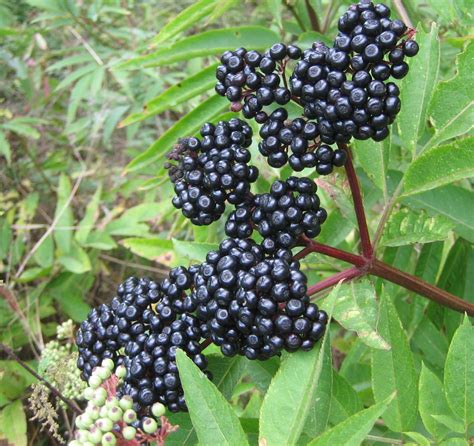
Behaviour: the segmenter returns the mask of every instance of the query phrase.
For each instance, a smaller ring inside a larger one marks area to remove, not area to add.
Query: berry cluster
[[[182,210],[183,215],[188,218],[196,225],[207,225],[220,218],[224,211],[226,202],[237,205],[245,201],[250,193],[250,185],[258,178],[258,170],[253,166],[248,165],[251,156],[247,148],[251,144],[252,130],[246,123],[236,118],[226,121],[221,121],[215,126],[210,123],[205,123],[201,129],[202,140],[192,137],[181,140],[168,155],[169,159],[178,163],[170,162],[166,164],[176,194],[172,202],[175,207]]]
[[[133,400],[127,396],[120,397],[116,393],[116,388],[122,381],[126,374],[126,369],[122,366],[115,367],[114,362],[109,359],[104,359],[100,366],[95,368],[89,380],[89,385],[84,391],[84,397],[88,402],[84,412],[76,418],[75,422],[77,429],[75,433],[75,439],[68,443],[69,446],[93,445],[112,446],[121,444],[125,441],[133,441],[135,445],[149,444],[155,442],[162,444],[167,435],[177,429],[171,425],[164,416],[165,408],[161,403],[155,403],[151,408],[149,417],[140,418],[133,408]]]
[[[266,158],[270,166],[278,168],[282,167],[288,162],[292,169],[299,172],[306,168],[315,168],[320,175],[326,175],[332,172],[334,166],[340,167],[344,165],[346,160],[346,153],[342,150],[338,149],[334,151],[327,145],[317,144],[313,141],[319,136],[318,123],[300,118],[288,121],[288,112],[283,108],[279,108],[272,112],[267,120],[262,126],[259,133],[262,139],[259,145],[259,151]]]
[[[300,98],[306,117],[317,120],[321,141],[328,144],[349,142],[352,137],[363,140],[370,138],[380,142],[389,135],[388,127],[394,120],[400,109],[399,89],[393,82],[385,82],[391,77],[401,80],[408,72],[408,66],[403,57],[414,57],[418,51],[418,44],[410,38],[412,34],[400,20],[390,20],[390,8],[382,4],[375,5],[371,2],[362,0],[359,4],[351,6],[338,22],[339,33],[334,42],[334,48],[329,48],[317,41],[311,49],[305,51],[302,59],[296,66],[290,80],[290,87],[293,95]],[[405,34],[408,39],[400,41]]]
[[[234,51],[226,51],[221,58],[221,65],[217,67],[216,76],[218,80],[215,88],[216,92],[222,96],[226,96],[234,105],[234,110],[240,110],[239,102],[243,99],[242,114],[247,118],[256,118],[258,123],[266,119],[266,113],[262,111],[263,107],[276,103],[280,105],[287,104],[291,98],[290,92],[286,85],[282,85],[280,74],[284,72],[287,62],[291,59],[295,60],[301,57],[301,49],[293,45],[286,46],[282,43],[276,43],[262,55],[257,50],[248,51],[244,48],[240,48]]]
[[[322,223],[326,220],[327,216],[325,209],[320,207],[320,201],[316,193],[317,187],[315,183],[308,178],[289,177],[286,181],[277,180],[272,185],[269,193],[256,195],[251,206],[241,206],[229,216],[225,228],[226,234],[231,237],[251,236],[254,226],[263,238],[261,245],[266,253],[270,254],[281,248],[292,249],[302,234],[312,239],[320,233]]]

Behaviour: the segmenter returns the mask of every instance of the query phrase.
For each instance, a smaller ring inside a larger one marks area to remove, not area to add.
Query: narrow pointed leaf
[[[368,433],[370,432],[377,419],[385,412],[394,395],[392,395],[379,403],[357,413],[324,433],[310,442],[308,446],[332,446],[336,445],[353,446],[360,446]]]
[[[270,445],[292,445],[296,444],[303,430],[308,419],[312,415],[324,360],[324,343],[329,342],[329,336],[326,335],[319,346],[308,352],[301,351],[287,355],[273,379],[267,392],[261,409],[260,422],[260,442]],[[329,404],[319,406],[323,419],[329,412]]]
[[[409,167],[404,178],[404,195],[410,195],[415,194],[432,189],[466,178],[474,176],[474,137],[470,137],[455,141],[453,143],[437,147],[425,152],[416,159]]]
[[[433,23],[429,33],[425,33],[420,26],[416,35],[416,39],[420,47],[420,51],[415,58],[411,59],[409,72],[402,82],[401,89],[401,101],[403,105],[401,110],[397,119],[399,131],[399,135],[402,143],[401,145],[408,150],[414,155],[416,151],[417,142],[425,127],[427,119],[427,112],[436,82],[438,74],[440,58],[440,46],[438,38],[438,30],[436,24]]]
[[[419,385],[419,410],[424,425],[427,431],[438,441],[442,440],[450,433],[450,429],[436,419],[434,415],[441,414],[453,416],[452,412],[448,405],[442,383],[439,379],[429,368],[422,364]]]
[[[172,108],[214,87],[216,82],[215,73],[217,64],[214,64],[201,71],[183,80],[172,86],[155,98],[145,104],[143,111],[131,114],[119,124],[119,127],[123,127],[163,112]]]
[[[429,112],[430,119],[436,131],[425,147],[429,147],[454,137],[468,132],[474,126],[474,90],[472,87],[472,74],[474,67],[474,42],[471,40],[464,51],[457,57],[457,74],[449,80],[440,82],[436,88],[430,105]]]
[[[279,41],[278,35],[270,29],[258,26],[244,26],[240,27],[228,28],[208,31],[185,38],[168,47],[159,50],[147,55],[138,57],[121,64],[118,68],[123,68],[132,69],[144,66],[161,66],[187,60],[198,57],[220,54],[227,50],[233,50],[239,47],[244,47],[249,46],[255,49],[264,49]]]
[[[417,415],[418,394],[417,389],[417,376],[415,371],[412,353],[409,346],[407,338],[397,314],[396,310],[390,298],[383,292],[380,308],[379,330],[391,345],[390,351],[372,350],[372,380],[374,397],[376,402],[380,402],[396,391],[396,396],[384,413],[383,418],[387,426],[392,430],[396,432],[410,431],[414,429]]]
[[[200,444],[205,445],[239,445],[246,446],[248,442],[239,420],[230,404],[226,401],[224,397],[183,351],[178,350],[176,357],[180,379],[182,383],[187,404],[192,422],[197,434]]]
[[[330,413],[330,422],[333,424],[338,424],[363,409],[362,403],[357,393],[354,389],[344,377],[334,371],[333,377],[332,395]]]
[[[474,357],[473,353],[474,349],[474,328],[470,323],[467,315],[462,325],[458,328],[453,337],[448,353],[445,366],[444,383],[448,402],[453,412],[463,419],[466,429],[468,425],[474,421]]]

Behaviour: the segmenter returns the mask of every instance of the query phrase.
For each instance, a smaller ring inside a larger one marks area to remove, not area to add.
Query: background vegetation
[[[177,15],[194,2],[121,0],[0,0],[0,279],[0,342],[10,347],[36,371],[46,344],[55,337],[57,325],[68,319],[81,322],[91,307],[111,299],[117,285],[128,275],[148,275],[160,280],[171,266],[199,260],[224,237],[222,220],[206,228],[191,226],[171,205],[172,188],[165,178],[162,157],[178,137],[194,133],[205,120],[217,121],[228,114],[228,101],[213,94],[216,54],[242,46],[261,50],[280,40],[307,45],[317,39],[332,42],[338,18],[350,1],[202,1],[190,14]],[[243,358],[222,358],[216,350],[210,357],[216,385],[232,405],[250,441],[256,444],[259,431],[270,444],[304,443],[355,414],[359,416],[342,433],[357,432],[367,444],[429,444],[464,445],[471,441],[474,414],[474,336],[472,326],[461,315],[383,281],[366,279],[342,286],[321,302],[324,308],[333,308],[334,323],[320,350],[294,359],[295,377],[281,372],[268,388],[281,360],[250,362]],[[385,261],[474,303],[474,234],[471,179],[474,169],[472,144],[473,100],[472,10],[468,1],[408,0],[390,5],[415,25],[421,50],[402,85],[402,109],[389,141],[356,143],[355,154],[372,233],[379,235],[378,252]],[[15,445],[58,444],[43,422],[34,421],[27,400],[34,379],[6,356],[0,362],[0,437]],[[317,180],[329,216],[319,241],[349,250],[357,251],[356,223],[344,172]],[[204,444],[205,429],[185,413],[170,418],[181,427],[166,444],[197,444],[197,435]],[[343,269],[342,263],[315,254],[304,261],[311,284]],[[290,172],[271,169],[258,157],[255,145],[253,154],[262,173],[255,190],[265,192],[272,179]],[[61,433],[67,436],[73,415],[60,409],[57,421]],[[301,398],[308,404],[298,420],[291,413]],[[344,444],[339,437],[325,437],[314,444]],[[309,393],[303,381],[320,383]],[[314,421],[301,426],[301,418]],[[265,393],[268,398],[260,411]]]

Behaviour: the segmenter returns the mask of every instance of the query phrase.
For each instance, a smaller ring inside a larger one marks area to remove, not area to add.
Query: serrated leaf
[[[144,66],[148,67],[168,65],[174,63],[191,59],[197,57],[219,54],[227,50],[233,50],[240,47],[250,46],[254,49],[264,49],[279,41],[278,35],[270,29],[258,26],[242,26],[208,31],[185,38],[168,47],[161,49],[150,54],[132,59],[120,65],[119,68],[138,68]]]
[[[11,160],[11,150],[10,145],[5,135],[1,130],[0,133],[0,155],[3,155],[7,161],[7,164],[10,164]]]
[[[460,53],[456,61],[457,67],[457,72],[455,76],[449,80],[440,82],[436,87],[430,106],[428,114],[433,125],[436,131],[432,138],[428,141],[425,147],[429,147],[454,137],[468,132],[474,124],[474,92],[472,88],[472,78],[474,54],[474,42],[470,41],[467,46],[464,52]]]
[[[170,109],[214,87],[216,82],[215,73],[217,64],[214,64],[193,75],[186,78],[170,87],[158,96],[145,104],[143,111],[131,114],[119,124],[120,128],[143,120],[149,117]]]
[[[453,412],[463,419],[466,431],[469,424],[474,421],[474,356],[472,353],[474,350],[474,328],[470,323],[467,315],[462,325],[458,328],[453,337],[450,345],[445,365],[444,384],[448,402]]]
[[[171,150],[173,146],[179,138],[191,135],[200,128],[203,122],[209,121],[220,114],[229,104],[227,100],[220,96],[214,95],[202,103],[187,114],[166,131],[166,132],[145,151],[129,163],[125,170],[129,172],[138,170],[160,159],[167,151]]]
[[[27,429],[26,418],[21,399],[19,399],[14,402],[4,407],[0,412],[0,439],[6,440],[6,445],[23,446],[27,446]]]
[[[173,239],[172,241],[175,252],[181,256],[190,260],[199,261],[204,261],[208,252],[217,249],[218,245],[210,243],[201,243],[188,241],[184,241]]]
[[[474,137],[470,137],[455,141],[447,145],[436,147],[420,155],[415,161],[411,163],[404,177],[404,196],[411,195],[432,189],[466,178],[474,176]]]
[[[429,368],[422,364],[419,383],[419,410],[424,425],[427,431],[438,441],[442,440],[450,433],[450,429],[445,426],[445,424],[439,422],[435,417],[436,414],[441,415],[441,414],[453,416],[452,412],[448,405],[445,395],[442,382],[439,379]]]
[[[271,445],[291,445],[296,444],[309,418],[313,419],[314,413],[315,396],[318,390],[318,385],[323,365],[325,354],[324,344],[329,342],[329,337],[326,333],[319,347],[307,352],[300,351],[287,355],[282,362],[268,389],[261,409],[260,422],[260,442]],[[329,413],[329,404],[320,407],[322,419],[326,419]]]
[[[424,192],[404,198],[402,198],[402,202],[413,209],[421,209],[425,210],[431,215],[443,215],[456,224],[454,230],[460,235],[474,244],[474,220],[472,216],[471,204],[474,196],[472,192],[464,188],[452,185],[448,185],[436,189]]]
[[[336,445],[353,446],[360,446],[365,438],[372,428],[378,418],[386,411],[389,404],[393,399],[393,394],[383,401],[367,409],[361,411],[350,417],[341,423],[328,430],[308,444],[308,446],[332,446]]]
[[[173,244],[171,240],[164,240],[155,238],[151,239],[137,238],[128,238],[121,241],[121,244],[127,248],[134,253],[142,257],[146,258],[150,260],[155,260],[164,254],[168,253],[173,250]]]
[[[384,339],[377,330],[378,312],[378,308],[377,299],[374,287],[369,281],[365,279],[357,282],[343,283],[340,287],[338,294],[331,293],[323,302],[321,307],[327,310],[333,306],[333,318],[339,322],[345,329],[356,331],[361,341],[367,345],[374,348],[386,350],[390,348],[390,344]]]
[[[372,384],[375,401],[380,402],[396,391],[396,396],[384,413],[383,418],[387,426],[395,432],[411,431],[415,426],[417,414],[418,394],[417,377],[414,366],[413,358],[406,335],[399,319],[394,305],[389,297],[383,292],[380,307],[379,331],[390,344],[392,348],[388,351],[378,350],[372,350]]]
[[[183,387],[186,400],[192,422],[197,434],[200,444],[207,445],[248,445],[248,442],[239,420],[233,409],[218,390],[186,355],[182,350],[178,350],[176,356],[180,379]]]
[[[193,3],[171,19],[160,31],[157,36],[154,37],[151,42],[151,46],[156,46],[160,43],[165,41],[173,37],[177,34],[189,28],[194,24],[203,18],[204,18],[210,14],[219,2],[216,0],[200,0]]]
[[[381,242],[382,245],[394,247],[407,245],[417,243],[427,243],[437,241],[445,240],[454,226],[453,222],[441,215],[433,217],[429,217],[424,213],[416,213],[406,208],[404,208],[392,214],[385,228]]]
[[[57,191],[57,200],[55,212],[55,219],[57,219],[57,228],[53,232],[55,241],[58,249],[62,254],[68,253],[71,247],[72,235],[72,229],[67,229],[73,226],[74,220],[70,202],[68,205],[68,199],[71,193],[71,185],[69,179],[64,173],[60,175]]]
[[[363,409],[363,406],[357,393],[348,381],[341,375],[334,371],[333,372],[333,378],[332,395],[329,421],[334,425],[342,422],[351,416]]]
[[[421,26],[417,27],[416,39],[419,45],[420,50],[416,57],[410,61],[410,70],[407,76],[402,80],[400,97],[403,105],[401,110],[397,119],[400,139],[403,147],[410,151],[414,155],[416,152],[417,142],[424,130],[427,119],[427,112],[436,82],[438,74],[440,59],[440,46],[438,38],[438,30],[436,24],[432,23],[430,33],[423,32]]]
[[[354,151],[356,154],[358,163],[367,174],[371,180],[383,193],[385,198],[387,194],[387,189],[386,176],[388,167],[390,151],[390,138],[388,138],[381,142],[356,140],[354,144]]]

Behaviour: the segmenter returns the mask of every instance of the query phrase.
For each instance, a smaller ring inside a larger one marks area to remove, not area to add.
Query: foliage
[[[0,80],[0,279],[0,343],[11,346],[26,363],[38,371],[42,351],[60,323],[70,318],[81,322],[91,306],[111,299],[117,282],[136,271],[161,279],[170,266],[198,261],[223,238],[222,221],[203,229],[189,225],[170,203],[171,185],[164,181],[163,156],[177,138],[194,134],[205,120],[215,122],[229,115],[227,101],[213,94],[215,55],[242,45],[262,49],[279,40],[308,42],[334,35],[337,18],[350,1],[242,2],[203,0],[197,2],[93,0],[0,0]],[[472,352],[474,332],[469,318],[381,279],[371,278],[343,284],[321,300],[321,306],[332,313],[333,323],[319,350],[258,363],[212,352],[210,366],[216,379],[209,383],[183,355],[178,360],[191,413],[169,417],[180,429],[169,437],[168,444],[209,444],[215,431],[227,444],[383,444],[466,444],[473,435],[474,409]],[[401,82],[403,108],[387,142],[356,142],[354,152],[371,233],[376,236],[378,256],[387,262],[473,303],[474,228],[472,216],[473,133],[472,38],[468,1],[408,0],[402,3],[416,28],[421,53],[412,62],[410,75]],[[40,433],[26,402],[34,379],[11,358],[5,357],[0,364],[0,438],[13,445],[53,443],[47,431]],[[316,180],[329,216],[318,241],[343,249],[357,251],[356,224],[343,172]],[[345,263],[313,253],[302,262],[311,284],[345,268]],[[254,190],[265,193],[271,181],[290,172],[266,167]],[[67,434],[67,414],[58,414],[61,434]],[[251,150],[257,166],[266,166],[254,143]]]

